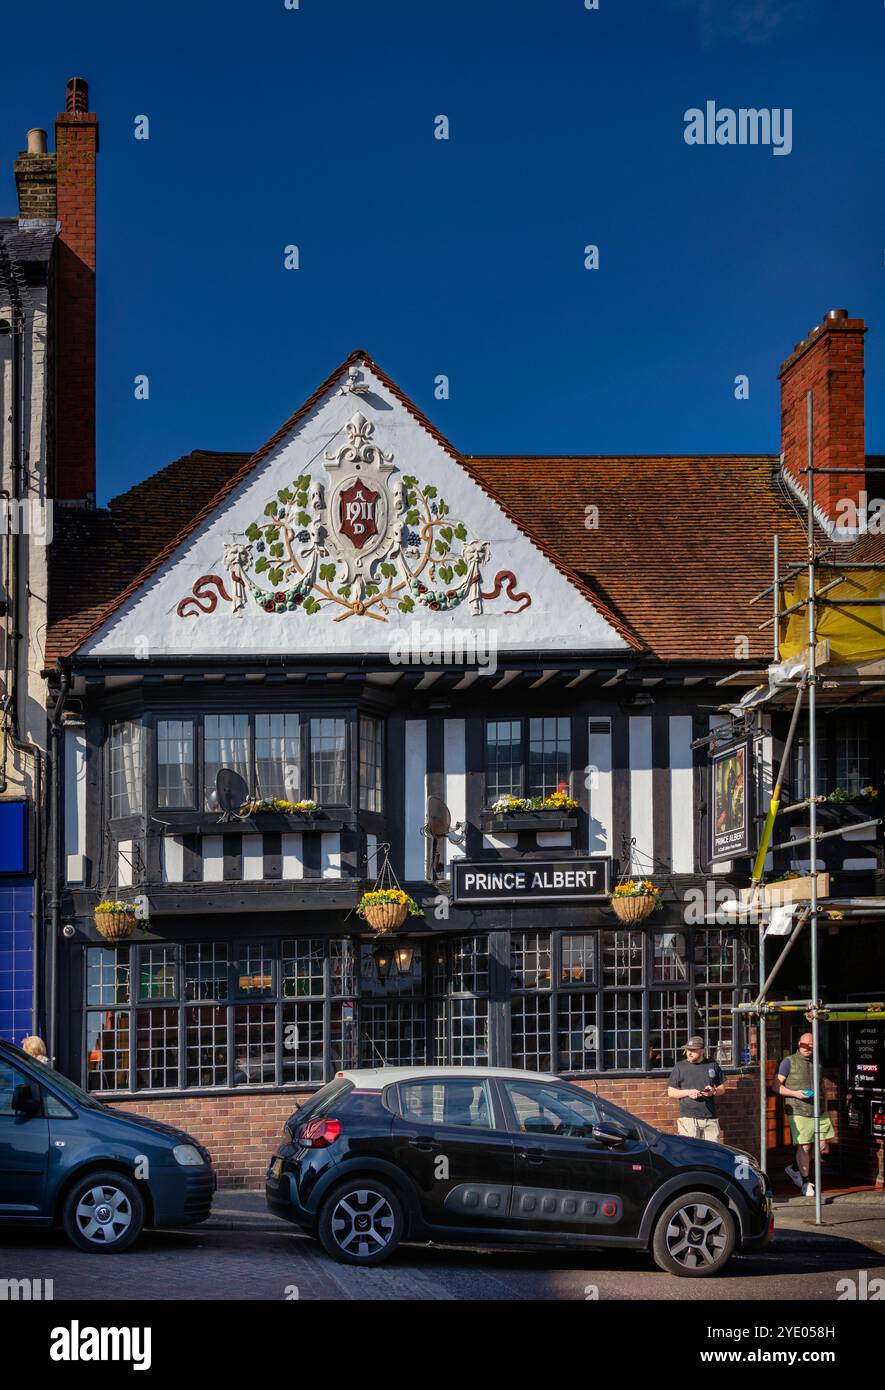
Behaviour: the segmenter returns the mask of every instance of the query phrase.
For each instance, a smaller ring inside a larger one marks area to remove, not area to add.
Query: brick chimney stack
[[[56,159],[54,154],[46,152],[46,131],[35,127],[27,132],[27,150],[20,153],[14,164],[14,170],[18,195],[20,221],[38,220],[55,222],[56,218]]]
[[[96,386],[95,318],[96,314],[96,157],[98,149],[98,125],[96,115],[88,110],[88,85],[83,79],[74,77],[67,83],[66,108],[56,119],[56,213],[59,226],[54,271],[56,428],[54,495],[61,502],[94,505],[96,482],[95,398]]]
[[[813,462],[815,467],[865,469],[864,396],[864,320],[850,318],[844,309],[830,310],[820,325],[811,330],[781,367],[782,451],[785,471],[804,495],[807,491],[807,475],[801,471],[807,464],[807,392],[813,392]],[[855,531],[858,523],[843,503],[848,498],[859,508],[866,482],[864,473],[814,475],[814,495],[818,510],[829,527]]]

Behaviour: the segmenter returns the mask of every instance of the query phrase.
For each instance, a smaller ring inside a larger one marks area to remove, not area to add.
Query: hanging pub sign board
[[[531,860],[520,862],[483,861],[475,862],[456,860],[452,862],[452,902],[457,903],[478,904],[603,899],[610,894],[611,859],[600,857],[549,861]]]
[[[848,1069],[847,1088],[852,1092],[869,1095],[878,1094],[885,1097],[885,1021],[872,1020],[848,1025]]]
[[[711,860],[725,860],[752,852],[751,837],[753,825],[752,770],[751,741],[746,740],[713,750],[710,756]]]

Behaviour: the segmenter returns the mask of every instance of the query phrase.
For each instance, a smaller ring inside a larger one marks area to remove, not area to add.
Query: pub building
[[[292,1103],[347,1066],[480,1063],[556,1071],[669,1129],[675,1124],[666,1078],[687,1036],[699,1031],[728,1078],[720,1113],[727,1141],[757,1147],[758,1069],[753,1020],[732,1010],[755,995],[757,930],[715,920],[716,890],[748,881],[749,859],[713,862],[709,734],[736,696],[717,682],[764,667],[771,635],[757,632],[748,600],[768,583],[773,533],[784,565],[804,556],[790,457],[479,457],[460,454],[364,351],[355,351],[253,455],[192,452],[99,509],[71,509],[58,523],[46,658],[52,722],[63,748],[54,789],[61,877],[49,1027],[58,1066],[104,1100],[187,1128],[211,1148],[223,1183],[256,1184]],[[836,712],[826,724],[832,785],[880,784],[882,767],[870,714]],[[420,907],[392,936],[379,936],[355,908],[384,870]],[[782,715],[765,715],[744,767],[745,813],[769,790]],[[609,902],[614,884],[642,877],[660,889],[661,907],[640,923],[621,922]],[[105,940],[95,906],[111,899],[136,905],[140,920],[130,939]],[[839,1038],[828,1039],[828,1106],[846,1103]],[[879,838],[839,872],[871,892]],[[856,989],[883,966],[873,938]]]
[[[31,667],[44,670],[50,730],[38,871],[35,1031],[46,1037],[53,1063],[107,1103],[183,1126],[209,1146],[223,1184],[261,1184],[267,1157],[295,1103],[345,1066],[479,1063],[551,1070],[601,1092],[668,1130],[676,1124],[666,1078],[687,1036],[699,1031],[728,1078],[720,1110],[726,1140],[755,1149],[759,1067],[753,1020],[732,1010],[756,994],[756,929],[716,920],[716,895],[748,881],[748,857],[720,858],[737,807],[755,838],[787,716],[777,707],[763,714],[744,755],[743,799],[735,778],[712,779],[708,736],[770,660],[771,641],[748,601],[770,582],[773,535],[784,566],[805,557],[798,405],[813,386],[817,444],[863,466],[863,323],[831,315],[784,364],[782,455],[483,457],[461,454],[362,350],[353,352],[255,454],[193,451],[99,508],[95,506],[95,169],[99,129],[83,79],[72,79],[53,155],[30,149],[18,159],[20,222],[45,204],[62,252],[54,278],[58,317],[51,449],[30,462],[56,506],[48,576],[48,621],[33,624]],[[823,1028],[828,1107],[861,1175],[881,1174],[882,1140],[869,1133],[885,1093],[869,1083],[882,1039],[873,1027],[848,1056],[845,1028]],[[867,692],[826,715],[824,774],[832,791],[882,787],[878,714]],[[831,998],[885,993],[882,928],[832,923],[824,932],[823,983]],[[877,891],[881,833],[857,845],[822,848],[841,894]],[[386,937],[355,909],[379,880],[400,883],[420,909]],[[622,922],[609,901],[613,886],[645,878],[660,890],[661,907],[642,922]],[[805,946],[797,946],[783,972],[787,998],[807,991]],[[789,1052],[805,1022],[784,1016],[776,1045]],[[95,910],[110,901],[136,908],[138,923]],[[808,744],[799,735],[790,775],[798,788]],[[831,530],[838,497],[822,497],[820,527]],[[849,1061],[867,1096],[847,1091]],[[803,867],[781,852],[771,872]]]

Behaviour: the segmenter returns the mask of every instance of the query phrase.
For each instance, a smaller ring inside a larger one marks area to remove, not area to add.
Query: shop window
[[[603,1023],[603,1063],[606,1070],[644,1070],[643,1033],[642,1021],[643,1011],[643,996],[641,992],[612,991],[606,991],[604,998]]]
[[[684,933],[676,931],[656,931],[653,935],[653,983],[688,983],[688,965],[686,957],[686,938]]]
[[[650,996],[649,1025],[648,1066],[652,1069],[672,1068],[681,1054],[681,1049],[689,1035],[689,999],[687,991],[665,989],[653,991]]]
[[[159,720],[157,724],[157,803],[160,808],[190,808],[194,807],[195,777],[194,729],[192,720]]]
[[[597,994],[582,990],[575,990],[559,994],[557,1013],[557,1053],[556,1070],[567,1072],[581,1072],[597,1070],[598,1064]]]
[[[141,724],[134,722],[122,722],[111,725],[108,738],[109,815],[113,818],[120,818],[140,814],[143,808],[143,730]]]
[[[320,1084],[325,1080],[324,1065],[325,1061],[324,1044],[324,1006],[321,1000],[284,1004],[282,1011],[282,1072],[284,1084]]]
[[[227,1085],[228,1076],[228,1012],[225,1007],[217,1006],[188,1007],[185,1011],[186,1080],[186,1086],[205,1088]]]
[[[371,716],[361,715],[359,722],[359,759],[360,809],[379,814],[382,810],[383,766],[384,760],[384,724],[382,720]]]
[[[139,1000],[174,999],[177,995],[175,953],[173,946],[153,946],[139,948]]]
[[[237,967],[237,995],[245,996],[271,995],[274,991],[272,946],[268,943],[249,942],[241,945]]]
[[[236,1007],[234,1011],[234,1074],[233,1079],[234,1085],[255,1085],[273,1083],[276,1078],[276,1012],[274,1004],[249,1004]]]
[[[257,714],[255,718],[255,793],[258,798],[276,798],[295,802],[301,799],[301,739],[299,714],[291,713]]]
[[[640,931],[617,930],[603,932],[602,943],[603,983],[607,986],[641,986],[643,982],[643,949],[644,933]]]
[[[178,1010],[173,1008],[137,1009],[136,1018],[136,1089],[163,1089],[179,1087],[178,1062]]]
[[[229,962],[228,947],[226,943],[209,942],[187,945],[184,950],[185,999],[190,1000],[227,1000],[229,991]]]
[[[130,1060],[129,1013],[109,1009],[102,1011],[88,1011],[86,1017],[86,1089],[110,1092],[130,1089]]]

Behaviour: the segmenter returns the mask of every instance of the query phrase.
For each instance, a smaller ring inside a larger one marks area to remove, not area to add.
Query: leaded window
[[[157,805],[162,808],[190,808],[194,806],[195,784],[195,749],[193,720],[184,719],[158,720],[157,727]]]
[[[346,721],[342,718],[319,717],[310,719],[310,733],[312,796],[319,805],[344,803],[347,798],[347,758]]]
[[[373,716],[361,715],[359,722],[359,763],[360,807],[364,810],[379,814],[382,810],[382,804],[384,749],[384,724],[382,720]]]
[[[109,815],[114,819],[140,814],[143,808],[143,729],[140,723],[128,721],[110,725],[108,740]]]
[[[298,713],[279,713],[275,714],[255,714],[255,795],[260,798],[274,798],[296,802],[301,798],[301,723]]]

